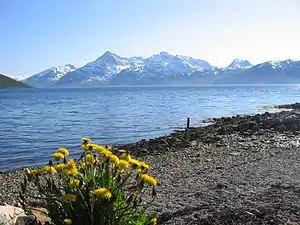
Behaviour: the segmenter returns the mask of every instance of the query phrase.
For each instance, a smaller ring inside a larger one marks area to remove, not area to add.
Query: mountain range
[[[300,83],[300,61],[293,61],[289,59],[282,61],[271,61],[255,65],[253,65],[247,60],[235,59],[229,66],[222,68],[214,67],[205,60],[195,59],[191,57],[179,55],[172,55],[165,52],[161,52],[148,58],[138,57],[122,57],[108,51],[94,61],[88,63],[82,67],[78,68],[70,64],[60,67],[54,67],[33,75],[23,81],[28,84],[35,87],[75,87],[113,85],[191,85],[224,84],[273,84]]]

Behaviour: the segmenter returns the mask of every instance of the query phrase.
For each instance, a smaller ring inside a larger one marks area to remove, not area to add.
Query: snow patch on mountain
[[[63,66],[53,67],[49,69],[45,70],[30,77],[23,81],[31,85],[39,87],[40,86],[44,86],[53,84],[60,80],[64,75],[77,69],[76,67],[70,64],[67,64]]]
[[[275,71],[276,69],[276,71],[284,69],[293,67],[294,66],[299,63],[296,61],[294,61],[290,59],[286,59],[288,60],[278,61],[269,61],[259,64],[253,67],[262,68],[269,68]]]
[[[133,72],[135,75],[133,76],[139,79],[145,77],[152,77],[156,75],[161,78],[171,76],[183,76],[190,75],[196,71],[204,71],[212,69],[211,65],[204,60],[196,59],[187,56],[177,55],[172,55],[166,52],[161,52],[148,58],[143,60],[139,65],[131,67],[123,71],[122,72],[123,77],[125,72],[132,76]]]
[[[169,74],[167,75],[174,74],[190,74],[196,71],[201,71],[208,70],[212,68],[210,64],[203,60],[195,59],[192,58],[187,56],[175,55],[171,55],[166,52],[160,52],[160,53],[152,56],[147,59],[144,66],[146,70],[152,71],[158,73]]]
[[[226,68],[229,69],[247,69],[251,67],[252,65],[248,60],[234,59],[231,64]]]

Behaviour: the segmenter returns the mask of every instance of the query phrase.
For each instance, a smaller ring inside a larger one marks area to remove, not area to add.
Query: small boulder
[[[43,225],[51,222],[51,220],[48,216],[48,212],[47,209],[43,208],[33,208],[32,210],[31,208],[31,213],[35,216],[36,220],[38,223]]]
[[[148,149],[144,148],[140,150],[140,153],[144,154],[148,154],[149,153]]]
[[[36,217],[33,215],[30,215],[26,216],[19,216],[16,221],[15,225],[35,225],[36,223]]]
[[[9,225],[15,225],[16,222],[18,217],[21,216],[26,216],[24,210],[18,207],[16,207],[9,205],[0,205],[0,221],[2,220],[3,223]]]

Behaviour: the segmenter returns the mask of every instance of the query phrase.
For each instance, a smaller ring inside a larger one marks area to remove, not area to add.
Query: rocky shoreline
[[[162,183],[158,188],[158,196],[152,209],[158,212],[160,224],[300,224],[300,114],[297,104],[277,107],[281,108],[289,108],[293,110],[274,113],[259,114],[252,116],[237,116],[212,119],[213,124],[206,127],[193,128],[183,131],[178,131],[167,136],[161,137],[147,141],[143,140],[139,142],[122,146],[137,157],[146,161],[152,166],[152,174]],[[9,204],[18,204],[18,199],[16,191],[23,176],[23,172],[19,170],[0,173],[0,202],[5,202]]]

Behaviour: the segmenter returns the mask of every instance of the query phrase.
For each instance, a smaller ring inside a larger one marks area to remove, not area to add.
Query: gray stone
[[[33,215],[30,215],[26,216],[19,216],[16,221],[15,225],[35,225],[36,223],[36,217]]]
[[[229,155],[236,156],[240,154],[240,152],[232,152],[228,154],[231,154]]]

